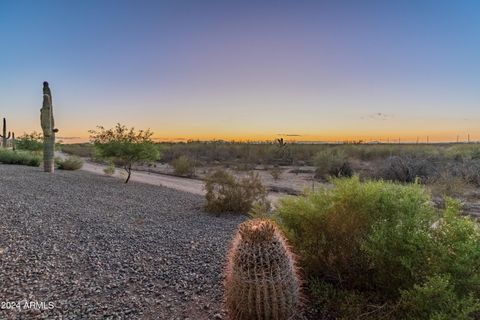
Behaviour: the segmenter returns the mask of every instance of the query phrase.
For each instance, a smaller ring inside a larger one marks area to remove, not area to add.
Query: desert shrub
[[[471,188],[470,182],[463,177],[461,172],[455,170],[453,165],[448,165],[443,167],[438,171],[436,175],[429,177],[426,184],[431,191],[433,196],[437,196],[444,197],[446,196],[451,197],[457,197],[463,195],[465,191]]]
[[[450,146],[444,150],[444,156],[450,159],[463,158],[465,158],[464,157],[476,159],[480,158],[480,144],[457,144]]]
[[[224,170],[216,170],[208,175],[205,180],[206,198],[206,211],[214,213],[230,212],[233,213],[248,213],[252,207],[256,203],[266,202],[267,191],[262,184],[259,175],[252,172],[242,178],[236,178]]]
[[[455,292],[455,288],[450,277],[443,275],[438,275],[427,278],[426,282],[420,285],[414,285],[413,289],[402,291],[400,305],[401,311],[405,319],[413,320],[420,319],[443,320],[457,319],[458,320],[468,320],[472,318],[475,313],[480,311],[480,301],[471,295],[463,297]]]
[[[278,166],[275,166],[270,169],[269,168],[269,172],[273,179],[276,181],[280,178],[283,173],[283,169]]]
[[[76,156],[86,158],[92,157],[94,150],[94,145],[90,143],[79,143],[77,144],[62,144],[60,148],[61,148],[62,152],[67,153],[67,154]]]
[[[107,175],[113,175],[115,173],[116,169],[115,165],[114,163],[110,161],[108,164],[108,166],[103,169],[103,172]]]
[[[35,153],[27,151],[16,151],[4,149],[0,151],[0,163],[5,164],[9,164],[22,165],[38,167],[41,163],[41,156]]]
[[[36,132],[33,132],[29,134],[25,133],[23,136],[16,138],[15,143],[15,145],[16,149],[20,150],[37,151],[41,151],[43,148],[43,140],[42,135]]]
[[[369,299],[369,295],[358,291],[345,289],[317,278],[312,278],[308,283],[308,290],[310,293],[313,310],[310,311],[309,319],[340,320],[360,319],[367,320],[376,320],[380,319],[384,320],[389,319],[393,320],[397,318],[388,315],[396,308],[393,304],[387,304],[374,301],[376,300]]]
[[[82,159],[80,157],[76,156],[70,156],[68,157],[63,159],[59,158],[56,158],[55,161],[58,169],[63,170],[78,170],[82,168],[84,163]]]
[[[453,174],[462,178],[465,182],[476,186],[480,186],[480,159],[471,157],[459,157],[450,165],[450,170]]]
[[[345,154],[339,149],[330,148],[317,153],[314,157],[313,162],[316,168],[316,176],[323,178],[330,176],[339,177],[347,177],[352,175],[353,171],[351,167]]]
[[[387,180],[402,182],[414,182],[417,178],[424,182],[436,172],[435,162],[433,159],[403,154],[405,155],[392,156],[386,159],[383,167],[380,171],[380,177]]]
[[[248,216],[253,219],[268,219],[272,218],[273,213],[271,203],[268,201],[261,201],[253,204],[249,212],[248,211]]]
[[[383,181],[360,182],[358,177],[347,179],[335,179],[333,188],[308,193],[303,196],[286,198],[280,201],[276,219],[283,228],[300,259],[305,274],[344,289],[363,294],[370,299],[372,292],[378,301],[393,305],[398,302],[402,293],[423,285],[431,278],[438,276],[449,276],[449,285],[463,303],[470,305],[469,298],[480,299],[480,228],[473,220],[459,215],[460,208],[457,202],[447,199],[444,209],[436,209],[424,188],[417,184],[404,185]],[[409,319],[406,315],[400,319]],[[428,300],[421,303],[429,304]],[[429,306],[434,308],[434,302]]]
[[[182,155],[171,162],[172,167],[173,166],[175,174],[181,176],[187,176],[189,177],[194,175],[195,173],[195,165],[194,161],[187,157]]]

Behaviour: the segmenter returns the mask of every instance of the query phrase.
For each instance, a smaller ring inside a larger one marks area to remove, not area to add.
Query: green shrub
[[[190,177],[194,175],[195,171],[195,166],[194,161],[187,157],[183,155],[173,160],[171,163],[174,169],[174,173],[179,176],[185,176]]]
[[[438,275],[427,279],[422,285],[415,285],[412,289],[403,291],[401,296],[400,307],[402,313],[405,319],[414,320],[419,319],[442,320],[449,320],[453,319],[460,320],[468,320],[472,318],[475,313],[480,312],[480,301],[471,295],[461,296],[455,292],[455,288],[450,277],[443,275]]]
[[[116,169],[115,164],[112,162],[110,162],[107,167],[103,169],[103,172],[107,175],[113,175],[115,173]]]
[[[23,136],[16,138],[15,143],[15,145],[16,149],[20,150],[37,151],[41,151],[43,148],[43,139],[41,134],[34,132],[29,134],[25,133]]]
[[[7,164],[11,164],[31,166],[38,167],[41,163],[41,159],[40,155],[27,151],[17,151],[9,150],[3,149],[5,150],[0,150],[0,163]]]
[[[309,319],[338,320],[363,319],[361,320],[397,319],[394,317],[389,317],[389,315],[396,307],[392,304],[388,304],[382,303],[369,299],[369,295],[353,290],[347,290],[317,278],[312,278],[308,283],[308,289],[310,293],[313,310],[315,310],[317,314],[311,314]]]
[[[459,215],[460,206],[452,200],[447,199],[444,209],[436,209],[426,191],[419,184],[403,185],[382,181],[372,181],[361,183],[357,177],[346,179],[335,179],[333,188],[310,193],[300,197],[290,197],[280,201],[276,218],[284,230],[299,257],[304,271],[306,275],[334,285],[338,288],[375,296],[377,300],[393,305],[398,301],[402,293],[423,285],[432,278],[439,276],[449,277],[449,285],[462,301],[470,306],[469,297],[480,298],[480,230],[478,224],[468,218]]]
[[[78,170],[82,168],[84,163],[82,159],[80,157],[76,156],[70,156],[64,159],[56,158],[55,161],[58,169],[63,170]]]
[[[79,143],[75,144],[62,144],[61,147],[61,151],[68,154],[86,158],[92,157],[94,150],[94,145],[90,143]]]
[[[266,203],[267,192],[265,188],[262,184],[258,174],[250,173],[243,178],[238,179],[224,170],[217,170],[208,175],[205,180],[206,198],[206,209],[208,212],[217,213],[227,212],[244,214],[250,211],[255,203]]]
[[[338,177],[347,177],[352,175],[353,171],[344,152],[338,149],[330,148],[319,152],[314,156],[313,161],[316,168],[316,176],[321,178],[325,178],[329,176]]]

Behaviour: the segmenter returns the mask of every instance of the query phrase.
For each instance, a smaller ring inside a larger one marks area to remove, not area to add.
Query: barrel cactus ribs
[[[294,257],[286,243],[285,239],[274,223],[268,220],[260,219],[254,219],[241,224],[232,244],[226,269],[225,286],[226,309],[230,320],[283,320],[292,319],[297,314],[300,297],[300,283]]]

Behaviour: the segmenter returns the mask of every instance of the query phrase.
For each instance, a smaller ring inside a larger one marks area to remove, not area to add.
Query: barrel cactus
[[[292,319],[297,314],[300,297],[300,283],[294,257],[289,248],[283,236],[274,223],[268,220],[260,219],[254,219],[241,224],[230,249],[225,279],[225,301],[229,319],[234,320],[249,320],[262,319],[281,320]]]

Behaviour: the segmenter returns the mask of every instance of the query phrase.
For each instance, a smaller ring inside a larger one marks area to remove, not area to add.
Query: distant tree
[[[133,127],[129,128],[118,123],[114,128],[106,129],[99,125],[96,130],[90,130],[90,141],[94,144],[97,158],[111,161],[123,167],[127,173],[127,178],[125,183],[128,183],[131,175],[132,165],[137,164],[143,164],[155,162],[159,157],[159,151],[157,147],[150,138],[154,134],[149,130],[142,130],[136,131]]]
[[[16,148],[21,150],[36,151],[41,151],[43,148],[43,138],[41,134],[36,132],[33,132],[29,134],[25,133],[20,137],[16,138],[15,143]]]

